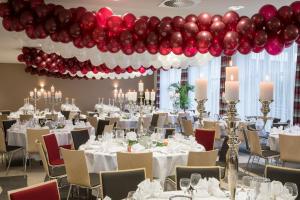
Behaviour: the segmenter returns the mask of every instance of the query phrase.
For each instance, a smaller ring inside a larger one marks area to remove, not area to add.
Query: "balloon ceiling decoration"
[[[240,16],[235,11],[228,11],[223,16],[219,15],[211,15],[207,13],[202,13],[199,15],[190,14],[184,18],[180,16],[159,18],[154,16],[150,17],[142,16],[138,18],[133,13],[127,13],[122,16],[115,15],[111,9],[106,7],[100,9],[96,12],[88,11],[82,7],[67,9],[60,5],[47,4],[42,0],[9,0],[8,3],[0,3],[0,16],[3,18],[2,23],[4,28],[9,31],[19,32],[24,31],[30,39],[46,39],[49,35],[52,42],[70,44],[79,49],[97,49],[101,56],[105,51],[113,54],[120,53],[127,55],[133,55],[146,53],[153,54],[158,54],[164,56],[171,54],[176,55],[182,55],[186,57],[192,57],[199,54],[209,53],[215,57],[223,55],[231,56],[238,52],[242,54],[257,53],[265,50],[272,55],[276,55],[282,52],[285,47],[289,47],[294,42],[300,43],[299,31],[300,19],[300,1],[297,1],[288,6],[283,6],[278,9],[272,5],[265,5],[259,9],[258,13],[254,14],[252,17]],[[123,65],[126,68],[120,68],[124,71],[129,66]],[[110,66],[113,68],[118,66]]]

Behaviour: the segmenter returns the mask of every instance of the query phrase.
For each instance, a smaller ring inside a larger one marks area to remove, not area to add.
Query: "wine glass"
[[[196,190],[197,190],[197,186],[199,182],[199,181],[202,177],[201,174],[197,173],[192,173],[190,179],[190,183],[193,189]]]
[[[245,191],[245,188],[250,188],[250,185],[253,178],[252,176],[243,176],[242,179],[242,186],[241,191]]]
[[[291,182],[286,182],[284,185],[284,187],[288,190],[289,194],[294,198],[292,199],[296,199],[298,195],[298,189],[296,184]]]
[[[190,188],[191,180],[188,178],[181,178],[180,181],[180,189],[184,191],[184,194],[187,194],[188,189]]]

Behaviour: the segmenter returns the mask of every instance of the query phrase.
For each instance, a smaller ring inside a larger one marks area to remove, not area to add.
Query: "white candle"
[[[156,94],[154,90],[152,90],[151,93],[151,101],[155,101],[155,98]]]
[[[37,91],[37,89],[35,87],[34,90],[35,94]]]
[[[149,101],[150,99],[150,91],[149,93],[148,88],[145,92],[145,100]]]
[[[235,67],[231,66],[233,67],[226,67],[226,81],[239,81],[239,75],[238,77],[239,70],[238,72],[238,67],[234,66]],[[233,80],[232,78],[233,76]]]
[[[75,100],[76,99],[72,98],[72,104],[75,105]]]
[[[207,79],[198,79],[197,81],[196,79],[196,84],[195,84],[196,86],[195,97],[198,101],[199,100],[207,99],[207,87],[208,83]]]
[[[51,98],[51,93],[52,92],[48,91],[48,98]]]
[[[37,96],[40,97],[41,97],[41,92],[39,91],[37,91]]]
[[[55,90],[54,86],[52,85],[50,90],[52,91],[50,92],[54,92]]]
[[[34,92],[32,91],[30,91],[30,97],[33,97],[34,96]]]
[[[143,92],[144,90],[144,83],[140,80],[138,84],[138,90],[139,92]]]
[[[239,100],[239,82],[237,81],[226,81],[225,84],[225,99],[228,101],[235,101]]]
[[[134,102],[137,101],[137,92],[134,90],[132,93],[132,99]]]
[[[273,100],[274,85],[273,82],[269,81],[264,81],[260,82],[260,86],[259,84],[260,90],[259,99],[265,101],[269,101]]]

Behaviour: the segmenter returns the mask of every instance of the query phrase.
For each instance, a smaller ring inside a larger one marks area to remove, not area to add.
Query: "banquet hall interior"
[[[0,126],[0,200],[73,200],[78,199],[101,200],[190,200],[289,200],[300,199],[300,1],[288,0],[104,0],[0,0]]]

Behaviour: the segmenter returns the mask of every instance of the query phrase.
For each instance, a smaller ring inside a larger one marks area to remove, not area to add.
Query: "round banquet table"
[[[80,124],[75,126],[70,124],[69,124],[64,127],[65,128],[59,129],[53,129],[49,132],[55,134],[59,146],[64,145],[72,144],[72,142],[71,131],[75,128],[87,128],[89,132],[90,136],[95,134],[95,129],[90,125],[84,125]],[[8,145],[14,146],[25,147],[26,147],[26,139],[27,141],[26,132],[27,128],[31,128],[23,125],[14,125],[9,129],[7,131],[7,139]]]
[[[142,146],[138,144],[136,148],[134,144],[132,147],[132,152],[153,152],[153,176],[162,180],[163,180],[168,176],[175,174],[175,167],[182,165],[187,166],[188,151],[205,151],[205,148],[201,145],[197,143],[193,137],[187,139],[170,139],[168,145],[163,147],[152,147],[149,149],[141,148]],[[114,139],[107,141],[89,141],[85,144],[80,147],[80,149],[85,151],[86,158],[89,172],[94,173],[98,173],[101,171],[112,171],[117,169],[117,163],[116,152],[127,152],[127,143],[119,139]]]

